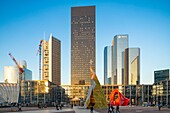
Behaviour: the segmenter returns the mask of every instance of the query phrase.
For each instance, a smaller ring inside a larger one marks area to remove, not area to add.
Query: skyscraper
[[[114,59],[115,63],[114,67],[115,65],[114,70],[114,78],[117,80],[115,84],[121,85],[123,84],[124,68],[124,59],[123,61],[124,57],[124,51],[127,47],[128,49],[128,35],[118,35],[114,36]]]
[[[95,6],[85,6],[81,7],[72,7],[71,10],[71,83],[72,85],[79,84],[86,84],[86,85],[90,84],[90,69],[89,71],[90,64],[90,60],[94,61],[93,62],[92,66],[95,72],[95,69],[95,47],[96,43],[95,32]]]
[[[43,47],[42,60],[43,58],[42,63],[42,80],[48,80],[56,84],[56,85],[60,85],[61,83],[61,44],[60,40],[59,40],[52,36],[52,35],[51,33],[49,41],[43,40]]]
[[[114,46],[113,45],[111,46],[106,46],[104,49],[104,83],[105,85],[110,84],[114,84],[114,53],[113,55],[114,51]]]
[[[126,50],[125,48],[124,57],[124,78],[123,76],[124,84],[127,85],[135,85],[140,84],[140,48],[127,48]]]

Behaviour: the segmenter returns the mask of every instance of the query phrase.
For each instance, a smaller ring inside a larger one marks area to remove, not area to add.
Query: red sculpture
[[[127,106],[130,100],[120,93],[118,89],[116,89],[112,91],[110,95],[110,105],[113,106],[118,106],[116,105],[123,106]],[[119,95],[118,96],[115,100],[115,95]]]

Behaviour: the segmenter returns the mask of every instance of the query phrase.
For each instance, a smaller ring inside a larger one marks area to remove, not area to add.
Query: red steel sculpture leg
[[[120,93],[118,89],[116,89],[112,91],[110,95],[110,104],[113,106],[118,106],[116,105],[123,106],[127,106],[130,100]],[[115,99],[115,95],[118,95],[118,98]]]

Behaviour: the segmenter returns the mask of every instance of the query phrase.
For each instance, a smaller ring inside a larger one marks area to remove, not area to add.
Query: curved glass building
[[[11,103],[17,103],[18,102],[19,92],[19,86],[17,84],[13,83],[0,83],[0,103],[6,102]]]

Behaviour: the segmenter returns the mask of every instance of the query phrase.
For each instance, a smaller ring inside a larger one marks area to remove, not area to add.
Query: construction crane
[[[39,80],[41,80],[41,50],[43,42],[43,40],[41,40],[39,46],[39,50],[38,48],[37,54],[37,56],[39,52]]]
[[[19,72],[21,75],[25,72],[24,71],[19,65],[15,59],[10,52],[9,55],[11,58],[15,63],[19,70]]]
[[[19,85],[19,98],[18,103],[21,103],[21,85],[22,75],[24,72],[24,71],[19,65],[15,59],[10,52],[9,55],[13,61],[14,61],[16,65],[19,70],[19,83],[18,81]]]

